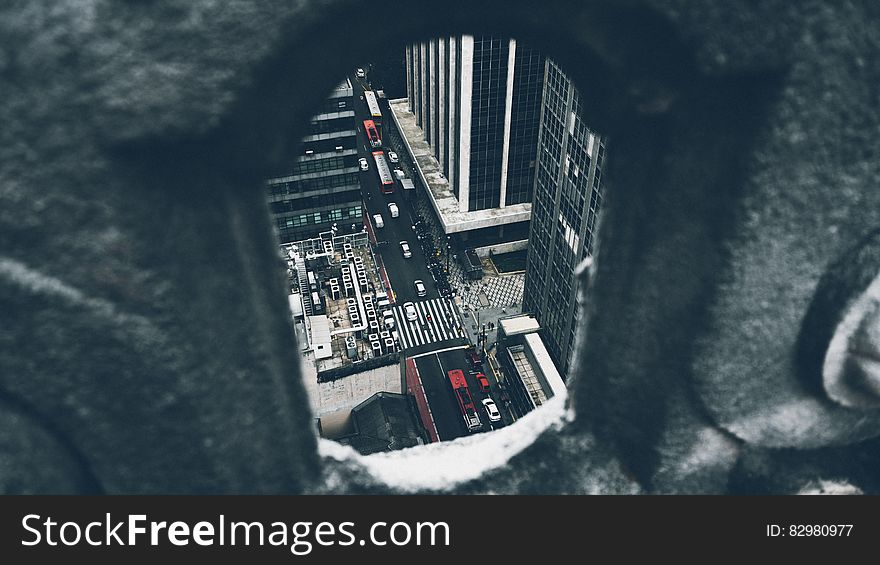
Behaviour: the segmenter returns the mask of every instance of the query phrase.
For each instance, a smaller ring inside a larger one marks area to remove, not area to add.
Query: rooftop
[[[423,183],[428,189],[432,205],[440,219],[444,232],[448,234],[468,231],[505,224],[527,221],[530,219],[531,203],[512,205],[501,208],[496,208],[467,212],[462,212],[458,202],[447,179],[443,175],[439,164],[433,155],[431,147],[424,139],[423,132],[416,124],[415,116],[409,111],[407,99],[397,99],[389,101],[392,118],[396,123]]]
[[[531,314],[522,314],[498,319],[499,328],[502,329],[505,335],[510,336],[529,333],[538,331],[541,328],[538,322]]]
[[[402,394],[379,392],[357,406],[351,412],[355,433],[347,437],[339,438],[340,442],[349,444],[364,455],[415,446],[424,443],[414,419],[408,399]]]
[[[332,381],[318,383],[317,372],[313,352],[304,353],[302,366],[304,382],[314,415],[319,418],[329,417],[335,413],[348,413],[356,406],[378,392],[403,392],[401,375],[399,365],[389,365],[368,370]]]

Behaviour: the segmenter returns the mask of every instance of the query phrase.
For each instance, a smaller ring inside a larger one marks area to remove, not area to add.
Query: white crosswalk
[[[465,333],[461,325],[460,318],[456,315],[452,302],[445,298],[436,298],[431,300],[414,302],[419,318],[415,321],[407,321],[402,305],[393,306],[393,313],[398,331],[398,336],[401,350],[442,341],[465,337]]]

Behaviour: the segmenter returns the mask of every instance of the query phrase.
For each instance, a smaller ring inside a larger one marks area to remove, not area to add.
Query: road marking
[[[427,310],[427,302],[418,302],[417,306],[420,316],[420,320],[419,318],[421,328],[424,332],[426,339],[430,338],[431,342],[435,341],[435,337],[432,331],[432,326],[427,318],[429,314]]]
[[[450,338],[446,331],[445,317],[441,314],[442,306],[437,303],[437,299],[434,299],[429,302],[430,309],[432,310],[434,318],[437,322],[436,326],[444,341]]]
[[[393,307],[392,311],[399,330],[399,337],[401,349],[407,349],[438,342],[446,341],[457,338],[462,338],[466,335],[462,328],[461,323],[456,320],[454,307],[449,299],[443,298],[435,298],[413,303],[418,317],[415,321],[407,321],[402,305]]]
[[[426,356],[449,351],[457,350],[461,350],[468,349],[471,345],[465,344],[463,345],[453,346],[442,349],[441,350],[431,351],[423,353],[409,357],[409,358],[414,359]]]
[[[405,349],[409,348],[409,341],[405,326],[406,326],[406,322],[397,306],[392,309],[392,313],[398,329],[398,336],[401,343],[401,349]]]

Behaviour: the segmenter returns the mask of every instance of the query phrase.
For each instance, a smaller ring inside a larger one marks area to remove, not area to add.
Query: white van
[[[382,217],[381,214],[374,214],[373,217],[374,223],[377,229],[383,228],[384,226],[384,222]]]

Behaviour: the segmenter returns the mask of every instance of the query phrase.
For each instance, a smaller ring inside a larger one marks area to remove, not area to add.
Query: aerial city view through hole
[[[580,98],[570,79],[552,60],[514,39],[463,35],[415,44],[363,62],[334,89],[317,112],[286,174],[267,180],[266,189],[288,275],[289,303],[303,360],[304,377],[319,434],[369,454],[453,439],[509,426],[556,395],[565,395],[565,377],[574,344],[577,314],[576,266],[593,253],[594,231],[602,199],[602,172],[606,140],[580,120]]]

